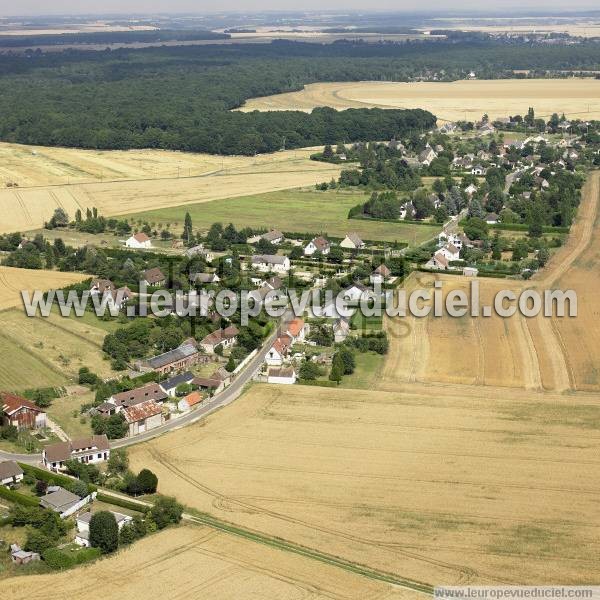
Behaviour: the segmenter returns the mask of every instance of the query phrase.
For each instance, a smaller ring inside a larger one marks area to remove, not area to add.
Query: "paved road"
[[[166,432],[184,427],[196,422],[212,412],[233,402],[241,395],[245,386],[249,383],[264,361],[265,356],[277,336],[278,327],[263,344],[255,356],[233,381],[230,385],[221,392],[217,394],[202,406],[178,418],[168,421],[163,425],[152,430],[132,437],[111,442],[111,448],[120,448],[125,447],[152,439]],[[16,454],[0,451],[0,461],[7,460],[13,460],[30,464],[38,464],[41,460],[41,454]]]
[[[168,421],[163,425],[152,430],[135,436],[111,442],[111,448],[120,448],[150,440],[168,431],[180,428],[191,424],[220,408],[229,404],[238,398],[246,384],[250,382],[264,361],[266,354],[271,347],[277,336],[277,328],[264,343],[255,356],[233,381],[229,386],[198,408],[178,418]]]

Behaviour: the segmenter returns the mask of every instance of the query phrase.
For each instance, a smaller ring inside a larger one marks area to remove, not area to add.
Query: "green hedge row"
[[[489,224],[488,227],[493,230],[510,231],[518,231],[516,232],[528,231],[529,225],[525,223],[498,223],[494,224]],[[542,229],[543,233],[569,233],[570,229],[569,227],[559,226],[543,226]],[[459,221],[459,225],[464,227],[467,223],[466,219]]]
[[[47,483],[51,483],[69,488],[76,479],[64,475],[53,472],[24,463],[19,463],[25,474],[34,477],[39,480],[45,481]],[[88,483],[88,488],[90,493],[98,490],[98,488],[94,484]]]
[[[38,498],[21,494],[15,491],[0,485],[0,497],[17,504],[28,507],[36,507],[40,504]]]
[[[59,570],[71,568],[96,559],[100,557],[102,553],[99,548],[84,548],[72,553],[67,553],[58,548],[52,547],[44,551],[42,554],[44,561],[49,567],[55,570]]]
[[[133,510],[142,513],[150,507],[145,507],[137,503],[123,498],[119,498],[114,496],[105,494],[102,492],[98,492],[96,499],[103,502],[124,508],[129,510]]]
[[[384,222],[400,224],[423,225],[442,227],[443,223],[438,223],[431,221],[425,221],[402,219],[390,219],[378,218],[366,216],[362,213],[360,214],[352,213],[353,209],[351,209],[348,215],[348,219],[363,220],[367,221],[380,222]]]

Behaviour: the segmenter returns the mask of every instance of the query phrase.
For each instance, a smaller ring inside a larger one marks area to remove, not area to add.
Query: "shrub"
[[[28,531],[24,549],[30,551],[42,554],[46,550],[55,544],[55,540],[41,531],[34,529]]]
[[[119,545],[128,545],[143,537],[147,534],[147,528],[145,522],[138,516],[136,516],[131,523],[125,524],[122,528],[119,535]]]
[[[119,532],[118,526],[114,514],[108,511],[100,511],[92,515],[89,527],[89,540],[92,548],[99,548],[105,554],[113,552],[118,548]]]
[[[162,497],[157,498],[153,506],[148,513],[149,518],[156,524],[157,529],[163,529],[171,524],[176,524],[180,522],[183,514],[183,506],[177,502],[174,498],[161,496]]]
[[[0,498],[3,498],[11,502],[27,507],[37,507],[39,502],[36,497],[28,496],[24,495],[0,485]]]
[[[138,475],[137,480],[138,486],[142,494],[152,494],[156,492],[158,484],[158,478],[154,473],[147,469],[142,469]]]
[[[74,553],[67,553],[57,548],[52,547],[47,549],[42,553],[42,557],[47,565],[51,568],[56,570],[67,569],[95,559],[102,555],[99,548],[84,548]]]

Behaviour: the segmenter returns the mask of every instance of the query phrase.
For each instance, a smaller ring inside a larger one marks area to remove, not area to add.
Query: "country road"
[[[278,326],[271,335],[266,339],[256,355],[226,389],[214,396],[202,406],[182,416],[168,421],[159,427],[133,437],[111,441],[111,448],[121,448],[150,440],[166,432],[184,427],[194,423],[211,413],[235,401],[241,394],[245,386],[249,383],[264,361],[265,356],[277,336]],[[41,462],[41,454],[16,454],[0,451],[0,461],[7,460],[13,460],[35,465]]]

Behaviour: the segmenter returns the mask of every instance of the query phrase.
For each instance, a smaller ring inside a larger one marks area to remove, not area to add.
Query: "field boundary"
[[[188,509],[183,515],[183,520],[193,524],[202,525],[280,550],[289,552],[333,566],[367,578],[398,586],[431,595],[434,589],[432,585],[375,569],[332,555],[274,536],[269,535],[219,519],[209,514]],[[142,500],[127,498],[108,490],[99,490],[103,502],[110,503],[114,498],[116,506],[120,506],[119,502],[123,500],[130,504],[146,508],[152,507],[151,503]]]

